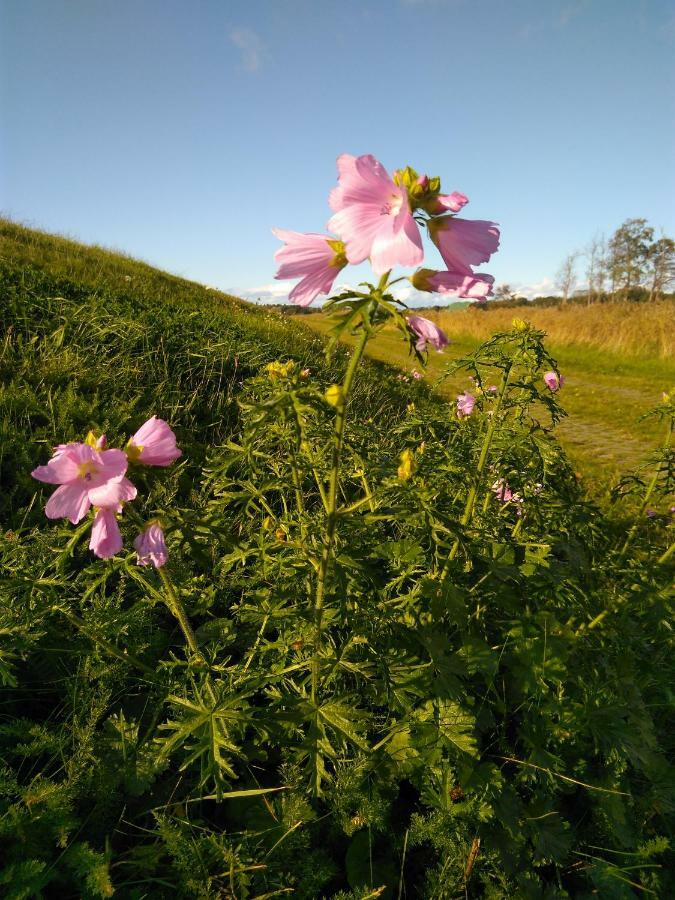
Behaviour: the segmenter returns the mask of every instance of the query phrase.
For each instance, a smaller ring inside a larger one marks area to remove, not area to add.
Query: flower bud
[[[344,393],[342,387],[334,383],[333,385],[329,386],[324,395],[326,402],[330,405],[336,408],[340,408],[344,406]]]
[[[398,478],[403,481],[408,480],[416,469],[413,451],[407,448],[402,451],[399,457],[400,463],[397,472]]]

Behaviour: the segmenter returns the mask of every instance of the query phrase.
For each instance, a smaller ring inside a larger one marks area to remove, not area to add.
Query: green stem
[[[164,567],[158,567],[157,571],[165,591],[165,602],[170,611],[178,621],[188,646],[192,654],[198,657],[207,669],[205,680],[205,686],[212,703],[216,704],[216,697],[208,670],[208,662],[199,647],[196,636],[183,605]]]
[[[110,655],[121,661],[133,666],[148,675],[153,676],[156,674],[154,669],[142,662],[140,659],[126,651],[119,650],[114,644],[92,633],[91,629],[83,620],[73,613],[56,606],[55,609],[59,612],[73,625],[93,642],[99,646]]]
[[[196,637],[186,612],[179,598],[171,581],[162,566],[157,571],[166,593],[167,603],[168,608],[177,620],[182,630],[187,644],[191,652],[196,655],[202,655]]]
[[[619,561],[623,560],[643,520],[652,494],[658,483],[659,471],[658,463],[656,469],[648,485],[641,507],[634,523],[627,536],[624,544],[620,552]],[[663,446],[664,452],[668,449],[672,435],[673,429],[673,419],[670,418],[667,429]]]
[[[469,490],[460,522],[461,528],[465,528],[470,524],[486,466],[491,445],[498,421],[498,417],[508,386],[512,364],[509,364],[504,371],[495,404],[486,431],[477,465],[473,482]],[[456,556],[459,549],[460,541],[458,537],[452,547],[442,573],[442,579],[446,576],[449,568],[449,564]]]
[[[663,554],[658,558],[657,563],[661,565],[665,564],[673,553],[675,552],[675,542],[673,542]]]
[[[319,657],[321,646],[323,610],[327,575],[333,552],[337,521],[337,503],[341,460],[346,419],[346,411],[353,381],[370,335],[369,329],[365,322],[346,371],[342,386],[342,394],[336,413],[334,429],[331,470],[327,498],[326,521],[326,531],[323,543],[323,549],[318,573],[314,606],[314,641],[312,665],[311,695],[312,703],[316,702],[318,690],[320,664]]]

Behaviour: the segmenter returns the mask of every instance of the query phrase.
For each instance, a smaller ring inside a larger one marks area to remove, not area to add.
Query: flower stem
[[[337,503],[340,471],[346,419],[346,411],[354,377],[370,335],[370,331],[365,322],[345,374],[342,386],[342,394],[337,408],[334,429],[332,455],[332,464],[327,495],[326,520],[326,531],[323,543],[323,549],[318,572],[314,608],[314,640],[311,683],[311,699],[314,704],[317,698],[320,666],[319,657],[321,646],[323,613],[327,573],[333,554],[337,520]]]
[[[629,548],[642,522],[649,503],[650,498],[658,483],[659,471],[658,463],[656,469],[649,483],[641,506],[635,521],[627,536],[619,556],[620,562],[624,559]],[[671,417],[669,421],[662,450],[666,451],[670,445],[673,429],[673,418]]]
[[[505,369],[503,373],[495,404],[486,431],[476,469],[474,479],[467,496],[463,513],[460,519],[460,524],[464,529],[470,524],[481,484],[493,438],[496,429],[499,413],[507,390],[512,366],[511,362]],[[448,571],[450,562],[455,559],[460,546],[460,539],[456,538],[440,577],[444,579]]]
[[[162,566],[157,571],[166,593],[167,606],[178,622],[184,635],[187,644],[191,652],[197,655],[201,655],[196,637],[186,612],[179,598],[171,581]]]

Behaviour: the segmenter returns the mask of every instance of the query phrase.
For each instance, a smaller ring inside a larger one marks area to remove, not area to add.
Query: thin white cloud
[[[245,71],[253,73],[259,70],[263,64],[266,56],[266,51],[265,46],[259,36],[253,30],[246,28],[236,28],[231,31],[229,36],[231,41],[241,52],[241,66]]]
[[[546,277],[540,281],[535,283],[513,284],[512,289],[517,296],[529,299],[539,296],[556,296],[561,293],[556,287],[553,279]]]

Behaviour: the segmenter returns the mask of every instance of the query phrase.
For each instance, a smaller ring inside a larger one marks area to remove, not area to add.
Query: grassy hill
[[[203,462],[204,447],[222,444],[236,431],[238,418],[237,393],[239,386],[273,360],[292,358],[311,368],[315,376],[329,384],[344,367],[344,354],[338,354],[328,366],[324,360],[323,341],[275,312],[163,272],[127,256],[97,246],[90,247],[0,219],[0,328],[3,336],[0,363],[0,521],[12,522],[19,509],[24,520],[26,506],[36,489],[29,471],[44,460],[55,440],[79,439],[91,428],[105,432],[113,442],[154,413],[172,423],[195,471]],[[375,416],[383,406],[405,408],[406,392],[378,377],[376,365],[365,365],[365,377],[355,398],[356,408]]]

